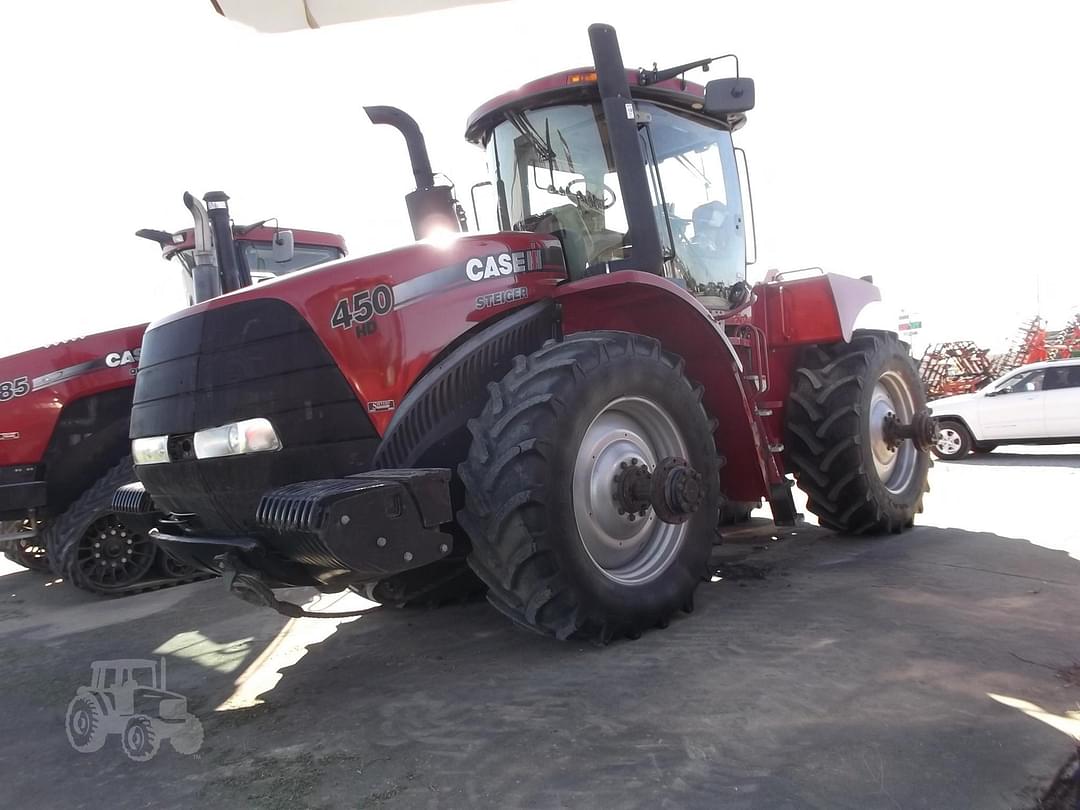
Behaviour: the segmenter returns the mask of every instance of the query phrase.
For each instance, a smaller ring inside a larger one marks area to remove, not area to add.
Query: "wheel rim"
[[[129,529],[113,514],[108,514],[93,522],[84,534],[78,550],[77,566],[84,582],[101,591],[119,590],[136,582],[148,572],[153,562],[155,547],[148,538]]]
[[[92,723],[90,713],[85,706],[80,706],[74,712],[71,719],[71,727],[72,733],[79,741],[83,741],[88,738]]]
[[[631,464],[634,459],[651,471],[661,459],[671,456],[687,458],[686,441],[670,415],[656,403],[641,397],[625,397],[612,401],[592,420],[580,444],[574,466],[572,486],[574,517],[580,538],[591,560],[606,577],[622,584],[636,585],[651,581],[667,569],[683,543],[689,524],[669,524],[659,520],[650,507],[645,516],[620,514],[621,504],[615,497],[614,484],[623,464]]]
[[[897,494],[905,491],[911,483],[916,473],[918,450],[911,440],[903,440],[891,447],[885,435],[885,419],[891,412],[901,423],[910,424],[915,412],[914,401],[910,389],[901,375],[893,371],[886,371],[876,382],[870,403],[870,445],[878,478],[889,492]]]
[[[959,454],[962,444],[962,438],[958,431],[950,427],[944,427],[940,429],[936,445],[938,451],[943,455],[950,456]]]
[[[135,754],[140,754],[144,753],[147,747],[148,739],[146,728],[142,722],[134,722],[129,725],[127,731],[127,739],[128,749]]]

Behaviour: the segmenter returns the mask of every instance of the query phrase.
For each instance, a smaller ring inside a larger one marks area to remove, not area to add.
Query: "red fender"
[[[642,334],[657,338],[665,349],[682,356],[688,377],[704,386],[703,404],[707,412],[717,420],[716,444],[728,463],[721,469],[721,487],[726,496],[735,500],[748,501],[769,496],[768,482],[780,480],[764,435],[755,416],[750,393],[742,378],[742,366],[722,328],[697,299],[670,281],[650,273],[635,271],[621,271],[617,274],[596,276],[559,287],[554,296],[562,306],[564,333],[569,334],[582,331],[617,330]]]

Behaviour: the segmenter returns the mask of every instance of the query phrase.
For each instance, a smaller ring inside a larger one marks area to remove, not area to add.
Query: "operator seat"
[[[585,277],[589,258],[592,254],[592,241],[581,212],[575,205],[567,204],[548,210],[536,223],[534,232],[551,234],[559,238],[562,244],[569,280],[577,280]]]

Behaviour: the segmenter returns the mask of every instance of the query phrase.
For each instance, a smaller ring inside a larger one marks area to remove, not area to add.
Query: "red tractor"
[[[0,546],[11,560],[36,570],[52,569],[79,587],[101,594],[119,594],[163,585],[190,577],[193,572],[157,550],[148,538],[125,525],[108,506],[117,487],[134,481],[127,433],[132,394],[145,324],[67,341],[0,359]],[[189,305],[256,281],[345,256],[345,243],[340,236],[318,232],[285,230],[262,223],[245,227],[230,227],[225,194],[208,195],[210,213],[194,198],[187,199],[199,226],[176,233],[142,230],[136,234],[160,243],[163,257],[180,264]]]
[[[822,273],[775,277],[751,287],[746,282],[746,211],[733,135],[755,102],[753,81],[737,76],[695,86],[682,75],[714,59],[663,70],[626,70],[613,28],[595,24],[589,30],[595,66],[545,77],[486,103],[470,117],[465,137],[487,150],[501,230],[489,235],[464,235],[450,189],[435,186],[423,139],[411,118],[395,108],[369,108],[372,121],[394,125],[405,135],[418,188],[405,199],[418,243],[268,283],[190,308],[152,324],[145,337],[130,422],[137,484],[119,491],[113,505],[134,515],[166,514],[149,533],[160,545],[203,571],[221,573],[239,596],[296,615],[298,607],[277,601],[273,587],[307,585],[327,591],[352,589],[391,604],[424,601],[483,584],[491,603],[518,624],[558,639],[632,637],[692,606],[695,587],[705,577],[723,503],[767,499],[779,524],[797,520],[787,473],[793,473],[823,526],[852,534],[897,533],[912,525],[926,489],[934,427],[909,349],[890,332],[853,332],[855,316],[880,294],[870,282]]]

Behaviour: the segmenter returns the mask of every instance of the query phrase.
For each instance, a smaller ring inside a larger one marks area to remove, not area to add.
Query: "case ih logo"
[[[106,366],[110,368],[116,368],[124,365],[137,364],[140,354],[140,348],[136,348],[132,350],[126,350],[122,352],[112,352],[106,355],[105,360]]]
[[[530,250],[496,254],[485,257],[469,259],[465,265],[465,273],[470,281],[478,282],[487,279],[508,276],[513,274],[540,270],[543,266],[543,252],[539,248]]]

